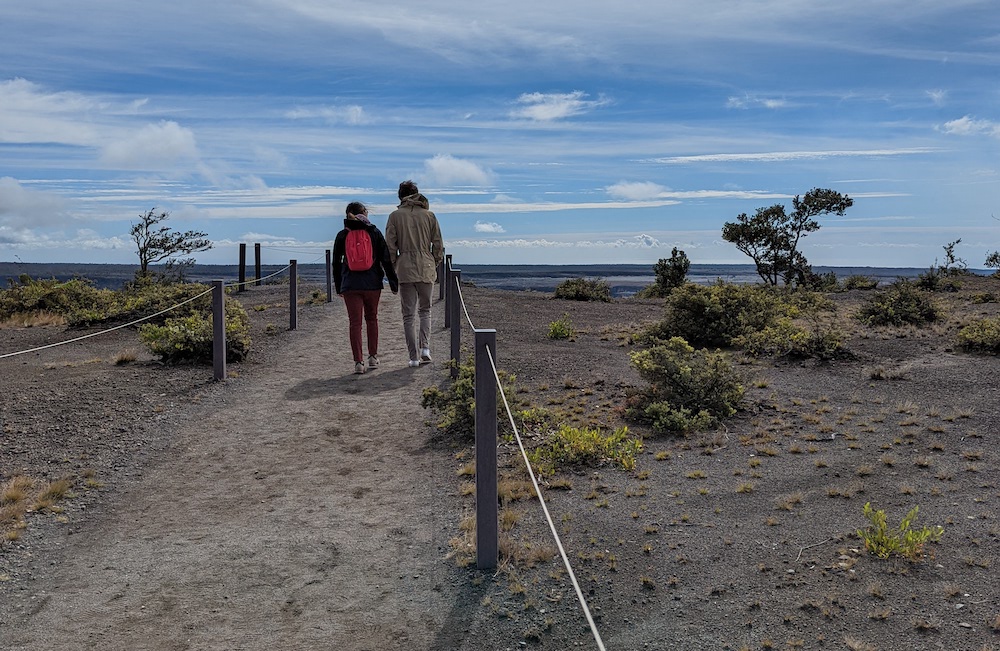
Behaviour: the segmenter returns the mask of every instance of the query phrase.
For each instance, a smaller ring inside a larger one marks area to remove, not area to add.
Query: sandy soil
[[[61,503],[62,513],[33,513],[21,535],[0,550],[0,649],[435,649],[596,648],[537,506],[529,496],[503,501],[506,546],[540,551],[533,562],[505,560],[495,573],[461,567],[473,503],[467,471],[472,442],[435,432],[419,402],[423,387],[448,383],[442,305],[435,306],[434,365],[407,369],[396,299],[383,294],[381,369],[353,376],[341,304],[302,305],[298,331],[289,332],[282,288],[255,288],[244,294],[254,325],[254,352],[226,383],[213,384],[207,367],[163,367],[142,354],[132,365],[110,363],[123,348],[141,349],[132,331],[4,361],[0,481],[20,472],[41,478],[74,477],[76,496]],[[830,363],[775,361],[743,364],[753,379],[746,409],[719,430],[687,439],[649,438],[634,472],[605,467],[570,469],[542,488],[608,649],[1000,649],[996,443],[1000,430],[1000,360],[958,352],[954,332],[968,317],[999,312],[997,304],[972,305],[970,293],[1000,288],[985,279],[956,294],[939,295],[950,319],[935,328],[875,331],[853,325],[849,317],[864,294],[834,295],[854,358]],[[662,302],[626,300],[606,304],[558,302],[541,293],[463,289],[475,326],[497,328],[499,367],[517,376],[517,401],[557,412],[565,422],[609,428],[623,424],[619,407],[627,391],[642,382],[628,362],[629,334],[662,315]],[[919,524],[941,524],[946,532],[926,562],[884,561],[866,555],[854,530],[866,526],[861,507],[869,500],[896,522],[914,505],[920,506]],[[5,351],[66,338],[62,327],[0,331]],[[499,448],[504,480],[525,480],[514,446],[507,441]],[[548,339],[548,324],[566,315],[579,333],[571,342]],[[524,432],[530,446],[545,433]]]

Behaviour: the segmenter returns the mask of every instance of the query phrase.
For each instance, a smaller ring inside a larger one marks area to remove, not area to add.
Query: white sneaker
[[[419,363],[424,364],[431,363],[432,359],[431,360],[430,352],[429,348],[422,348],[420,352],[420,358]]]
[[[358,362],[355,364],[355,368],[354,373],[357,374],[364,374],[365,372],[365,367],[363,363],[362,362]]]
[[[373,369],[379,367],[379,358],[375,355],[370,355],[368,358],[368,367]]]
[[[409,362],[409,366],[412,367],[419,367],[421,364],[420,360],[410,360]]]

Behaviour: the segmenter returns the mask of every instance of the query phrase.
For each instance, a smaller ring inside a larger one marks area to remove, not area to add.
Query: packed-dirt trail
[[[463,647],[468,622],[463,621],[464,589],[445,559],[456,516],[439,491],[455,482],[445,452],[429,447],[420,390],[442,378],[446,339],[440,328],[443,303],[434,306],[434,365],[408,368],[397,298],[385,292],[381,308],[381,368],[355,376],[347,339],[347,316],[340,301],[312,311],[286,339],[272,365],[208,390],[202,403],[186,407],[172,443],[137,480],[112,493],[108,502],[90,511],[76,532],[48,545],[31,581],[13,591],[0,613],[0,648],[11,650],[128,649],[430,649]]]

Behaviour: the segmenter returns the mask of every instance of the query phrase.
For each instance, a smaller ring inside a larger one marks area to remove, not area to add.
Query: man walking
[[[430,320],[432,291],[438,267],[443,259],[443,242],[439,224],[433,212],[429,210],[429,203],[413,181],[408,180],[399,184],[398,197],[400,201],[398,208],[389,215],[385,231],[385,237],[399,282],[399,291],[404,332],[409,355],[409,366],[414,367],[431,362],[430,345]]]

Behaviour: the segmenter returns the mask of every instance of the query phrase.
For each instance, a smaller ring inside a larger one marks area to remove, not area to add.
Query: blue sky
[[[484,4],[444,0],[411,3],[285,0],[135,2],[123,0],[0,1],[0,261],[137,262],[128,226],[150,207],[170,211],[172,228],[203,230],[217,247],[196,257],[202,263],[235,263],[239,242],[264,244],[265,263],[316,259],[331,244],[348,201],[366,201],[375,222],[383,226],[401,179],[415,179],[433,204],[455,263],[654,263],[677,246],[695,263],[749,263],[720,233],[723,223],[817,187],[833,188],[856,199],[845,217],[828,217],[801,247],[813,265],[924,266],[943,256],[942,245],[961,238],[957,253],[978,269],[1000,240],[1000,183],[1000,15],[995,0],[848,0],[820,5],[806,0],[524,1]]]

